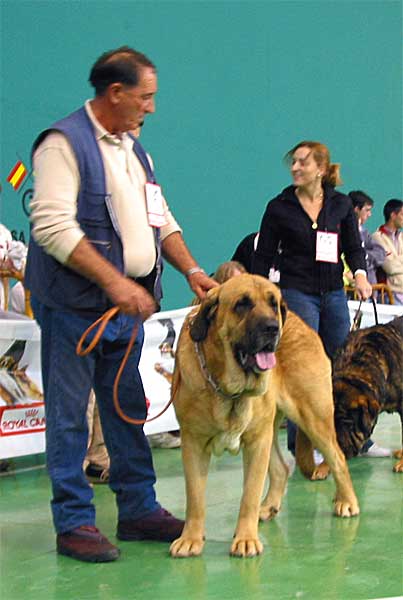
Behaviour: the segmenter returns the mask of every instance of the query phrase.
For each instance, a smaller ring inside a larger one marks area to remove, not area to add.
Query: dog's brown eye
[[[239,299],[236,303],[234,307],[234,311],[238,313],[242,313],[252,309],[254,307],[254,303],[252,301],[249,296],[243,296],[243,297]]]

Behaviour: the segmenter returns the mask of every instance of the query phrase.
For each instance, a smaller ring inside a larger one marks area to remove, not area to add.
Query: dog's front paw
[[[334,512],[336,516],[347,518],[358,515],[360,512],[358,502],[355,498],[348,500],[341,500],[336,498],[335,501]]]
[[[263,545],[258,538],[247,539],[240,537],[236,536],[231,546],[230,555],[237,557],[254,557],[263,553]]]
[[[181,536],[181,537],[173,541],[170,547],[170,555],[175,558],[183,558],[197,556],[201,555],[204,545],[204,538],[192,538]]]

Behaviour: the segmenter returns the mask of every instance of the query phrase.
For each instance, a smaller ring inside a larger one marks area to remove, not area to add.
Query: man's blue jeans
[[[128,424],[119,417],[113,405],[113,384],[131,335],[135,318],[120,314],[109,322],[98,345],[87,357],[76,356],[76,345],[82,334],[94,320],[68,312],[50,309],[32,298],[32,304],[35,316],[41,328],[41,354],[46,413],[46,445],[47,465],[52,484],[53,496],[51,503],[55,527],[57,533],[64,533],[82,525],[95,525],[95,509],[92,503],[93,492],[85,476],[82,466],[87,449],[88,433],[86,414],[90,390],[94,388],[98,404],[105,441],[111,459],[110,474],[110,486],[116,495],[119,520],[138,519],[159,508],[154,491],[155,477],[151,452],[142,426]],[[125,414],[135,418],[145,418],[147,412],[143,387],[138,367],[144,336],[143,327],[140,323],[137,338],[121,378],[119,388],[119,402]]]
[[[295,289],[282,289],[282,295],[289,308],[299,316],[318,333],[323,343],[327,355],[332,358],[337,348],[342,346],[350,330],[350,321],[349,312],[346,295],[343,289],[338,290],[325,293],[321,295],[309,295],[301,292]],[[295,455],[296,425],[288,419],[287,425],[288,435],[288,449]]]

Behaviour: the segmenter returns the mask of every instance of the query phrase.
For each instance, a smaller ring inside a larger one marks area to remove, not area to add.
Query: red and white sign
[[[45,411],[43,403],[36,403],[36,404],[7,407],[0,407],[0,436],[18,435],[45,431],[46,425]]]

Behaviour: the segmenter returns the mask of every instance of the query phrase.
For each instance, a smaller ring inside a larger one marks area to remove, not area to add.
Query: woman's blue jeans
[[[76,356],[76,345],[82,334],[93,321],[71,312],[50,309],[32,298],[34,314],[41,328],[41,355],[46,414],[46,445],[47,465],[52,484],[53,496],[51,503],[55,528],[58,533],[64,533],[82,525],[95,525],[95,509],[92,503],[93,492],[84,474],[82,465],[87,451],[88,433],[86,414],[90,390],[94,388],[98,404],[105,441],[110,457],[110,486],[116,496],[119,520],[137,519],[159,508],[154,491],[155,477],[151,452],[142,426],[129,424],[122,420],[116,412],[113,403],[113,384],[131,335],[135,321],[133,317],[121,314],[110,321],[98,345],[87,357]],[[137,338],[121,378],[119,388],[119,402],[124,413],[135,418],[144,419],[147,412],[143,387],[138,367],[144,336],[143,326],[140,322]]]
[[[287,288],[282,290],[282,295],[287,304],[289,309],[296,313],[300,317],[319,334],[327,354],[331,359],[338,347],[342,346],[350,330],[350,318],[346,295],[343,289],[338,290],[325,293],[321,295],[311,295],[303,293],[295,289]],[[287,424],[288,436],[288,449],[295,455],[295,449],[296,427],[294,423],[288,420]]]

